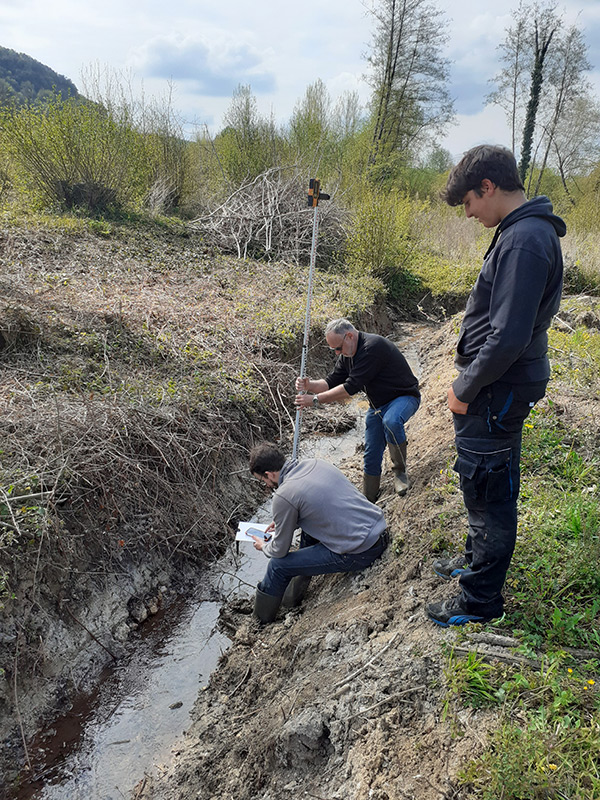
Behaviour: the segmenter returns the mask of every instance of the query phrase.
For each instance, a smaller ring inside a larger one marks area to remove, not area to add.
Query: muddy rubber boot
[[[406,472],[407,442],[396,445],[388,443],[389,452],[392,463],[392,469],[394,476],[394,490],[400,496],[405,495],[409,487],[409,483]]]
[[[272,622],[276,617],[278,611],[281,604],[282,598],[269,595],[261,591],[257,585],[254,602],[254,608],[253,615],[263,624]]]
[[[375,503],[379,495],[381,476],[379,475],[369,475],[365,473],[363,475],[363,494],[370,502]]]
[[[295,576],[288,585],[282,599],[282,604],[284,607],[291,608],[299,606],[303,599],[307,588],[311,580],[311,576]]]

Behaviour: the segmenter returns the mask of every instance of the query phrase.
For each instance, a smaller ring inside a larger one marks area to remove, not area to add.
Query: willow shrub
[[[144,155],[143,138],[136,132],[132,115],[127,107],[108,110],[98,104],[57,96],[42,106],[15,108],[5,112],[2,122],[2,132],[6,147],[23,183],[40,194],[44,199],[70,208],[80,206],[92,211],[103,211],[112,206],[122,206],[132,199],[136,193],[142,194],[148,183],[148,163]]]
[[[419,282],[412,269],[417,252],[417,243],[411,233],[412,221],[419,204],[395,189],[380,190],[367,186],[358,194],[360,201],[353,210],[352,222],[346,245],[346,262],[351,272],[370,274],[383,281],[392,299],[399,299],[418,288]]]

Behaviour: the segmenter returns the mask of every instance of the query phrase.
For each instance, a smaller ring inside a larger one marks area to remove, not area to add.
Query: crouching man
[[[298,605],[312,575],[358,571],[367,567],[383,553],[388,541],[385,519],[381,509],[366,499],[336,467],[320,459],[287,460],[274,443],[261,442],[250,451],[250,469],[253,475],[274,491],[272,506],[273,520],[266,533],[272,536],[267,541],[254,536],[254,547],[270,558],[265,575],[257,587],[254,609],[255,616],[264,623],[273,621],[282,602],[286,605]],[[294,531],[301,528],[300,548],[290,552]]]

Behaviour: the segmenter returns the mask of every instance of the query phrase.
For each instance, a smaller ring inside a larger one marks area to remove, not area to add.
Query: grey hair
[[[344,335],[349,332],[357,333],[357,330],[353,324],[348,320],[344,318],[341,318],[330,321],[325,328],[325,336],[327,336],[331,333],[338,335]]]

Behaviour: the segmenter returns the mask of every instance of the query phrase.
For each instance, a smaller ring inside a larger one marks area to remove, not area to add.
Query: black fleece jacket
[[[354,357],[339,356],[333,371],[325,379],[330,389],[342,383],[350,396],[362,391],[366,393],[372,407],[379,408],[400,396],[409,395],[420,398],[418,382],[404,356],[395,344],[386,338],[376,334],[370,334],[359,331],[357,349]]]
[[[456,397],[463,402],[470,403],[482,388],[498,380],[516,383],[535,382],[548,379],[550,372],[547,350],[547,332],[553,316],[558,310],[562,293],[563,263],[559,239],[566,234],[566,226],[562,219],[552,213],[552,205],[547,197],[541,196],[524,203],[505,217],[498,227],[468,301],[458,341],[455,362],[460,374],[453,384]]]

